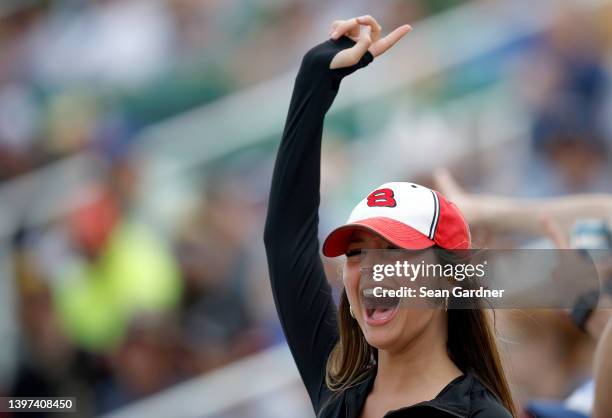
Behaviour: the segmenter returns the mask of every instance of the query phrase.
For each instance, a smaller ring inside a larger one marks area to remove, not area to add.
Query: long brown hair
[[[448,333],[447,348],[449,356],[459,369],[463,371],[470,370],[488,390],[492,392],[514,417],[518,416],[504,371],[495,336],[494,325],[484,309],[447,309]],[[346,291],[342,290],[338,312],[339,339],[329,357],[326,369],[326,383],[329,389],[337,394],[364,381],[375,370],[378,353],[376,349],[368,344],[357,322],[351,316]]]

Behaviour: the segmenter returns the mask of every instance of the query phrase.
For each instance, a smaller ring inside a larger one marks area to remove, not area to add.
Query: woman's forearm
[[[486,227],[495,232],[503,232],[508,231],[541,234],[546,232],[541,222],[542,216],[546,216],[565,230],[569,230],[576,220],[582,218],[612,218],[612,195],[598,194],[585,194],[557,198],[541,199],[521,199],[484,195],[468,195],[457,203],[465,215],[469,225]]]
[[[542,216],[553,222],[564,230],[568,232],[578,218],[589,218],[612,219],[612,195],[606,194],[588,194],[572,195],[555,198],[527,199],[484,194],[473,194],[465,191],[447,170],[441,169],[434,172],[434,180],[437,188],[459,207],[470,225],[474,227],[485,227],[491,232],[523,232],[535,234],[547,234],[548,232],[542,221]]]
[[[337,53],[354,45],[353,41],[346,37],[335,40],[329,40],[311,49],[304,57],[297,75],[283,134],[276,161],[271,188],[266,226],[266,232],[276,231],[275,239],[282,237],[293,242],[304,223],[316,224],[319,202],[321,143],[324,117],[337,95],[340,83],[343,77],[368,64],[374,59],[370,53],[366,53],[358,63],[350,67],[333,70],[329,68],[330,62]],[[316,225],[311,231],[316,236]]]

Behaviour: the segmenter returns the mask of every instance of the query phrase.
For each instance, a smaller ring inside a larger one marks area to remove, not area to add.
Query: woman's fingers
[[[356,18],[357,22],[362,25],[366,25],[370,26],[371,30],[371,38],[373,43],[377,42],[380,38],[381,31],[382,29],[380,25],[372,16],[368,15],[364,15]]]
[[[357,63],[368,50],[372,43],[371,38],[371,30],[369,26],[366,26],[361,29],[358,40],[354,46],[341,51],[335,55],[330,64],[330,69],[341,68],[351,66]]]
[[[332,23],[331,28],[330,35],[333,39],[337,39],[343,35],[355,38],[359,36],[359,25],[370,26],[371,30],[371,36],[372,42],[376,42],[380,37],[382,28],[372,16],[368,15],[358,17],[347,20],[337,20]]]
[[[331,34],[331,38],[335,40],[339,38],[343,35],[347,35],[347,36],[355,38],[359,36],[360,31],[360,27],[358,22],[356,18],[354,18],[344,21],[340,21]]]
[[[343,20],[334,20],[331,24],[330,26],[329,35],[331,37],[335,30],[341,23],[346,22]]]
[[[407,24],[401,26],[397,28],[386,36],[371,45],[370,51],[374,57],[376,57],[382,54],[392,47],[396,43],[404,36],[412,30],[412,27]]]
[[[344,67],[352,65],[358,62],[368,49],[375,58],[384,53],[396,43],[413,28],[409,25],[402,25],[383,38],[380,38],[382,29],[378,22],[370,15],[366,15],[346,20],[336,20],[331,24],[330,31],[330,37],[335,40],[339,39],[343,35],[350,37],[356,43],[353,47],[340,52],[335,56],[330,64],[331,69]]]
[[[353,56],[356,64],[366,52],[372,43],[371,33],[372,31],[369,26],[365,26],[360,30],[358,42],[351,48],[349,48],[349,51],[352,51]]]

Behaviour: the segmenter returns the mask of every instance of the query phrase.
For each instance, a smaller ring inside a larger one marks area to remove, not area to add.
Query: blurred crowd
[[[296,67],[303,52],[320,38],[333,18],[364,12],[368,5],[364,0],[347,7],[339,1],[137,0],[4,1],[0,11],[0,179],[7,183],[48,163],[84,150],[101,155],[109,164],[108,175],[65,199],[81,202],[77,209],[38,226],[18,224],[9,238],[11,286],[16,296],[18,340],[14,370],[1,371],[1,396],[78,396],[80,417],[109,411],[283,341],[270,294],[261,239],[273,153],[232,164],[221,162],[196,181],[200,193],[175,230],[163,233],[140,214],[135,202],[142,174],[131,149],[139,133],[146,127]],[[471,158],[457,160],[452,167],[461,182],[480,191],[540,196],[587,192],[612,192],[609,79],[612,36],[607,18],[566,14],[549,32],[532,37],[521,46],[524,56],[513,75],[524,100],[529,133],[517,151],[513,143],[486,155],[490,170],[484,177]],[[509,315],[504,322],[508,333],[521,328],[520,366],[515,372],[523,400],[538,397],[564,397],[587,375],[592,341],[551,312],[535,313],[531,316]],[[386,26],[415,21],[465,2],[457,0],[417,1],[393,0],[371,12]],[[478,235],[483,246],[523,245],[527,240],[482,234]],[[330,276],[337,277],[337,264],[326,261]],[[323,176],[324,188],[342,186]],[[430,181],[429,173],[422,173],[424,182]],[[323,212],[322,225],[330,221]]]
[[[110,154],[117,153],[146,126],[293,68],[305,49],[316,37],[317,30],[327,26],[335,9],[344,14],[353,11],[340,8],[341,2],[283,0],[279,1],[167,0],[72,0],[66,1],[28,0],[2,2],[0,13],[0,179],[10,178],[67,154],[86,148],[94,148]],[[413,20],[460,2],[455,0],[407,2],[395,0],[384,7],[384,12],[391,16],[401,13]],[[350,7],[358,10],[362,6],[357,3]]]
[[[86,417],[116,408],[176,383],[226,364],[279,341],[277,326],[272,320],[266,288],[261,286],[265,278],[262,262],[245,245],[253,240],[254,217],[263,216],[260,202],[241,201],[229,181],[209,187],[205,197],[208,203],[199,205],[169,242],[134,212],[132,198],[138,183],[137,174],[127,158],[114,163],[107,180],[78,193],[96,193],[76,210],[39,228],[18,228],[12,239],[12,260],[18,299],[20,341],[17,367],[12,385],[4,390],[12,396],[57,396],[72,392],[79,400],[79,412]]]

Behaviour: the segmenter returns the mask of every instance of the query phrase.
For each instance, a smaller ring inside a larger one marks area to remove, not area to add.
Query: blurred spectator
[[[145,224],[134,217],[131,212],[132,199],[137,189],[137,179],[128,159],[124,156],[114,161],[109,184],[97,191],[96,197],[69,217],[69,232],[73,248],[76,252],[71,262],[66,263],[58,274],[60,279],[55,286],[58,312],[67,331],[76,344],[91,351],[105,352],[119,345],[127,332],[127,327],[132,317],[141,312],[161,312],[176,308],[181,294],[181,285],[178,267],[170,250],[158,235]]]
[[[154,393],[186,377],[180,374],[180,368],[177,363],[182,354],[180,350],[177,329],[171,316],[155,314],[135,315],[131,320],[127,330],[127,337],[111,355],[110,361],[113,373],[113,378],[98,382],[98,413],[104,413]]]
[[[574,193],[582,191],[601,191],[609,185],[603,183],[602,179],[609,171],[609,142],[605,124],[605,109],[608,86],[604,59],[592,18],[581,13],[565,11],[551,30],[538,46],[536,64],[532,69],[531,80],[526,81],[533,87],[532,92],[535,108],[532,130],[532,144],[538,158],[535,162],[545,168],[531,174],[536,184],[547,185],[553,193]],[[573,29],[578,26],[583,27],[580,32]]]
[[[46,20],[41,23],[31,35],[30,55],[34,78],[45,85],[61,86],[70,83],[95,83],[99,86],[109,85],[133,87],[148,80],[162,72],[169,63],[172,29],[164,2],[160,1],[134,0],[127,1],[109,0],[96,0],[87,5],[76,8],[70,5],[57,4]]]
[[[80,411],[81,416],[87,416],[92,395],[89,389],[89,365],[83,363],[83,359],[62,330],[61,323],[53,303],[52,291],[34,259],[32,244],[33,236],[22,229],[15,236],[13,242],[13,258],[19,301],[19,322],[21,334],[17,372],[9,395],[17,397],[38,396],[42,397],[59,396],[70,393],[83,399],[83,407]],[[23,416],[42,417],[39,413],[27,413]]]
[[[589,375],[593,350],[593,345],[586,335],[581,333],[570,321],[559,312],[542,310],[526,311],[501,310],[497,312],[499,324],[498,329],[506,344],[506,352],[511,381],[516,387],[516,397],[520,404],[524,404],[527,400],[536,398],[557,399],[565,397]]]
[[[270,335],[256,322],[262,318],[253,309],[261,311],[266,304],[261,298],[261,291],[249,291],[265,285],[263,274],[255,268],[252,241],[259,237],[256,219],[261,216],[262,208],[258,201],[249,200],[254,196],[248,189],[249,185],[243,177],[222,170],[217,172],[208,180],[206,197],[180,234],[177,244],[177,250],[186,286],[181,315],[184,334],[187,345],[193,354],[193,363],[186,366],[193,368],[194,373],[208,370],[255,351],[269,343]]]

